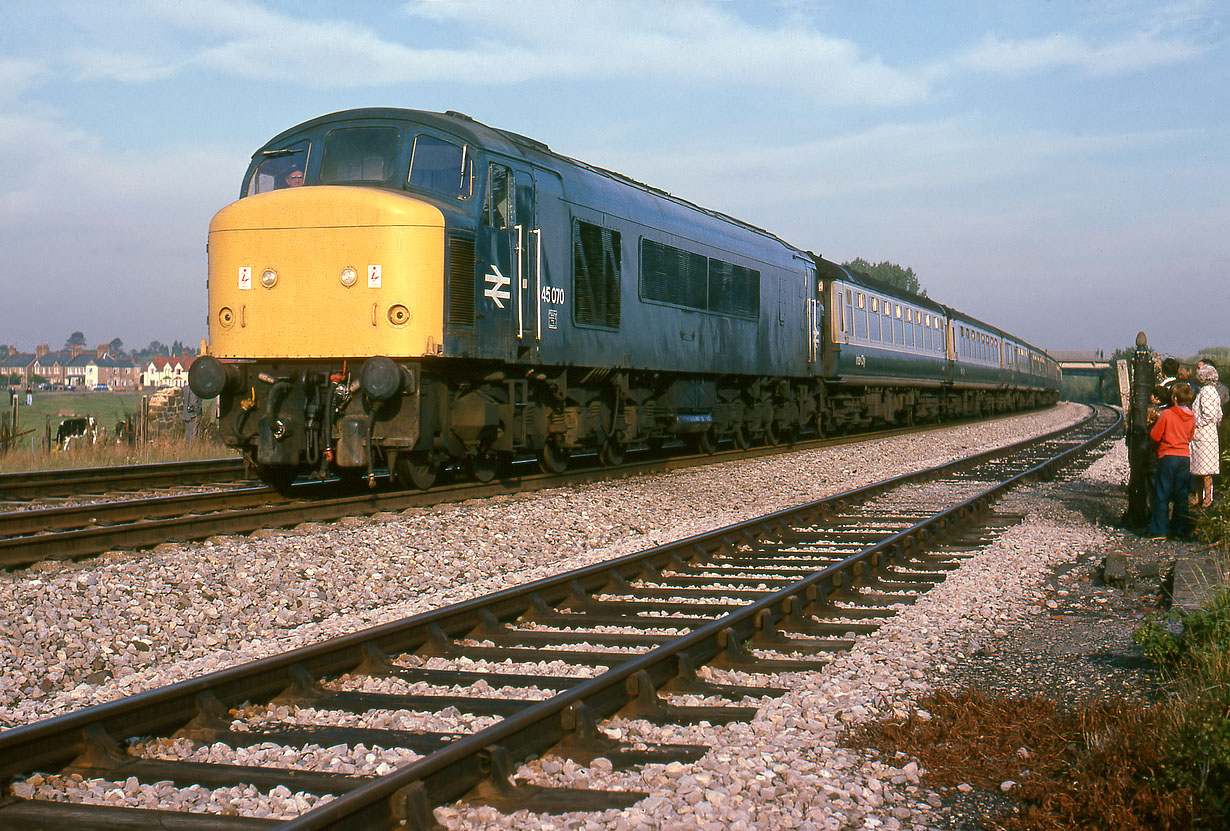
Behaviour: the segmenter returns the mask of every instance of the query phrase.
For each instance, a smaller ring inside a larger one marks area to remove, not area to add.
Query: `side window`
[[[492,162],[489,167],[483,210],[484,222],[489,226],[496,229],[506,229],[515,225],[513,193],[513,179],[511,171],[507,167]]]
[[[352,127],[333,130],[326,136],[320,176],[321,183],[384,182],[391,178],[400,143],[400,133],[396,127]]]
[[[466,148],[426,134],[415,136],[408,185],[459,199],[469,199],[473,189],[474,167]]]
[[[577,324],[616,328],[620,327],[621,279],[621,255],[620,232],[577,220],[573,227],[574,270],[573,275],[574,319]]]
[[[306,170],[310,147],[310,141],[304,140],[281,149],[263,152],[262,158],[252,176],[247,183],[245,197],[278,189],[297,186],[303,184],[303,175]]]

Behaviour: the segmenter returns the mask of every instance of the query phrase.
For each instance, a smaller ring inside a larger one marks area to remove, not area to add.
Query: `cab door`
[[[809,263],[804,266],[808,286],[806,290],[804,323],[807,348],[807,366],[809,374],[819,374],[821,370],[824,316],[824,281],[818,279],[815,266]]]
[[[515,222],[512,229],[515,258],[516,289],[515,298],[517,323],[518,357],[523,357],[541,341],[539,306],[542,283],[542,257],[541,234],[536,218],[536,184],[532,170],[527,167],[513,166],[512,171],[512,182],[515,206]]]

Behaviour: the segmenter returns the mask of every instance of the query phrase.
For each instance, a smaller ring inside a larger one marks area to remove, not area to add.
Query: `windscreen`
[[[310,141],[304,140],[281,149],[263,152],[262,158],[248,183],[246,195],[252,195],[289,187],[296,187],[303,184],[310,148]]]
[[[397,158],[400,138],[398,129],[394,127],[350,127],[331,131],[326,138],[320,176],[321,183],[326,184],[361,182],[377,183],[387,181],[392,175]]]

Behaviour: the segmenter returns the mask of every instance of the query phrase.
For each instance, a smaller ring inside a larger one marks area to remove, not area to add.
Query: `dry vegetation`
[[[177,440],[164,439],[130,445],[111,442],[73,448],[66,452],[16,449],[0,456],[0,472],[8,472],[96,467],[186,461],[239,456],[233,450],[215,442],[186,442],[181,438]]]
[[[889,753],[902,752],[918,760],[931,784],[946,789],[966,784],[981,792],[1003,794],[1017,808],[981,822],[987,831],[1067,831],[1071,829],[1103,829],[1107,831],[1170,831],[1230,828],[1230,590],[1225,583],[1230,560],[1230,501],[1222,490],[1216,507],[1200,516],[1199,534],[1222,563],[1222,584],[1204,607],[1190,614],[1155,615],[1133,635],[1148,659],[1160,667],[1169,687],[1165,699],[1153,704],[1097,701],[1066,710],[1050,700],[988,697],[974,690],[938,693],[918,701],[907,719],[869,724],[852,742]]]

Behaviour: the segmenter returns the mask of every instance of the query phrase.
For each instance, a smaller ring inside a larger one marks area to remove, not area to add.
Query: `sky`
[[[0,344],[60,347],[78,330],[90,346],[120,338],[129,350],[154,342],[196,344],[206,336],[206,236],[211,215],[236,198],[251,153],[282,130],[321,114],[366,105],[463,112],[482,122],[543,140],[556,151],[621,173],[762,227],[831,260],[890,261],[914,269],[929,295],[1049,350],[1111,350],[1132,345],[1139,330],[1159,352],[1180,355],[1230,343],[1230,5],[1218,0],[896,0],[413,0],[409,2],[228,2],[224,0],[11,0],[0,9]]]

